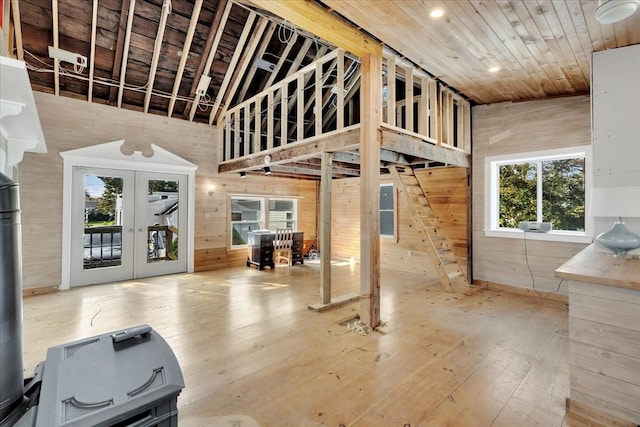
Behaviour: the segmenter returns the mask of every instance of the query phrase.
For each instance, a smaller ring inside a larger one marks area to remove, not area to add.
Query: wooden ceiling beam
[[[157,68],[162,48],[162,43],[164,36],[167,20],[170,10],[170,4],[165,1],[161,7],[161,15],[154,45],[154,49],[150,69],[145,96],[144,105],[144,112],[147,113],[148,111],[156,75]]]
[[[130,0],[129,9],[127,19],[127,24],[123,48],[123,52],[119,80],[117,107],[120,108],[122,104],[123,93],[124,89],[125,80],[129,49],[135,9],[135,4],[136,0]]]
[[[19,5],[19,0],[11,0],[11,7],[14,26],[15,38],[16,55],[18,60],[24,61],[24,53],[22,36],[21,25],[21,21]],[[11,46],[8,46],[9,53],[11,53]]]
[[[447,148],[422,141],[414,137],[388,130],[383,127],[381,146],[385,149],[413,157],[433,161],[440,162],[449,165],[470,168],[470,156],[464,152]]]
[[[119,81],[120,72],[122,60],[122,53],[123,53],[127,19],[128,17],[128,12],[130,4],[130,0],[123,0],[121,7],[117,38],[114,55],[114,60],[111,79],[114,81]],[[117,86],[111,86],[109,94],[109,103],[113,105],[116,101],[117,93]]]
[[[270,12],[319,37],[360,57],[370,54],[377,56],[382,56],[382,44],[337,16],[310,0],[295,1],[279,0],[248,0],[248,2],[260,8]]]
[[[298,35],[294,35],[294,36],[286,45],[280,54],[280,57],[273,71],[266,77],[265,81],[261,86],[262,88],[266,88],[272,85],[287,59],[288,56],[291,50],[297,41]]]
[[[203,3],[203,0],[196,0],[192,14],[189,26],[182,51],[182,55],[175,78],[168,111],[168,117],[171,117],[172,115],[180,85],[183,77],[184,71],[191,47],[193,38],[200,14]],[[194,79],[195,84],[196,79]]]
[[[251,12],[248,18],[237,44],[226,73],[219,90],[214,103],[212,107],[209,119],[209,124],[211,125],[225,96],[228,86],[232,78],[236,71],[235,69],[239,62],[252,29],[257,16],[256,12]],[[257,31],[258,33],[253,39],[254,42],[259,39],[268,22],[266,19],[260,18],[260,23]]]
[[[239,61],[239,67],[234,67],[231,73],[228,70],[225,76],[225,81],[227,75],[231,74],[230,86],[228,91],[223,91],[221,86],[220,91],[218,95],[222,95],[220,103],[217,103],[218,97],[212,109],[209,120],[211,126],[218,115],[220,104],[226,109],[232,101],[243,76],[254,58],[254,54],[270,22],[263,18],[259,18],[259,22],[256,29],[252,34],[248,46],[245,48]],[[234,58],[237,51],[241,48],[240,43],[234,53]],[[232,69],[230,63],[229,69]]]
[[[218,173],[237,172],[268,166],[264,163],[264,156],[269,154],[271,158],[269,166],[297,162],[317,156],[319,152],[353,151],[359,147],[359,125],[355,125],[342,132],[335,133],[318,137],[309,138],[302,143],[280,146],[271,150],[250,156],[223,162],[218,167]]]
[[[88,93],[87,98],[89,102],[92,102],[93,92],[93,83],[95,67],[95,61],[96,39],[97,28],[98,6],[98,0],[93,0],[92,16],[91,39],[90,51],[89,66],[89,70]]]
[[[257,51],[254,59],[261,59],[265,53],[275,30],[277,25],[269,22],[267,30]],[[237,96],[238,102],[239,103],[243,101],[254,77],[258,67],[254,65],[243,79],[244,83]],[[230,93],[227,101],[232,102],[236,95],[235,93]]]
[[[209,75],[210,71],[216,52],[224,31],[224,29],[232,7],[232,2],[225,2],[225,7],[219,20],[217,19],[218,11],[214,20],[215,23],[216,19],[219,23],[215,30],[214,37],[210,47],[206,62],[202,68],[201,74],[196,74],[194,81],[195,88],[192,87],[192,93],[194,93],[203,75]],[[189,120],[193,121],[199,103],[201,98],[201,94],[197,93],[190,107],[189,116]],[[185,115],[188,110],[185,108]]]
[[[59,45],[59,29],[58,20],[59,16],[58,11],[58,0],[52,0],[52,23],[53,43],[53,47],[58,49]],[[60,73],[60,61],[58,58],[54,58],[54,93],[57,97],[59,95],[60,87],[59,77]]]

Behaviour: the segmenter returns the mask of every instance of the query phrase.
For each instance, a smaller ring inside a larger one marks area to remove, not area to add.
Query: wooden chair
[[[290,266],[292,261],[293,229],[278,229],[275,233],[275,238],[273,243],[274,249],[273,258],[275,263],[278,264],[282,261],[286,261],[288,266]]]

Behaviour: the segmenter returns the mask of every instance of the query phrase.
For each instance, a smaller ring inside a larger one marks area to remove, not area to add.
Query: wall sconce
[[[240,173],[239,171],[240,178],[246,178],[246,172],[242,171]]]
[[[210,185],[208,189],[208,194],[209,196],[213,196],[214,195],[214,191],[215,189],[213,185]]]
[[[271,171],[269,167],[264,167],[263,170],[264,170],[264,174],[266,175],[270,175],[271,173]]]

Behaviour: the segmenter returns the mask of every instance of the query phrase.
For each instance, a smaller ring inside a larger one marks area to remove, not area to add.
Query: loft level
[[[326,151],[342,154],[337,159],[337,176],[359,176],[360,63],[341,49],[337,49],[246,101],[227,110],[222,116],[219,155],[219,173],[262,171],[266,166],[284,175],[319,177],[319,155]],[[421,71],[393,56],[385,56],[383,63],[383,87],[381,100],[383,121],[380,130],[382,168],[386,163],[404,165],[419,165],[434,162],[441,164],[468,167],[470,148],[470,105],[467,101]]]

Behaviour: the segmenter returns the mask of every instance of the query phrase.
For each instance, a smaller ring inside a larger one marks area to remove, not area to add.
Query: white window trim
[[[522,162],[559,159],[563,158],[585,156],[585,206],[589,206],[592,182],[592,147],[588,145],[540,151],[485,157],[485,215],[484,234],[488,237],[496,237],[521,239],[523,235],[523,230],[508,228],[502,228],[498,226],[498,207],[499,193],[498,182],[499,176],[498,169],[501,164],[510,164],[516,162]],[[579,243],[591,243],[593,239],[594,222],[592,217],[585,215],[585,232],[554,230],[547,233],[528,233],[526,237],[530,240],[557,241]],[[542,200],[538,200],[539,205]]]
[[[233,245],[233,240],[232,223],[235,222],[231,220],[232,216],[232,199],[240,199],[260,201],[261,207],[260,217],[258,221],[263,229],[269,229],[268,207],[270,200],[290,200],[294,202],[294,217],[295,231],[298,231],[299,218],[298,220],[299,200],[302,197],[296,196],[273,196],[257,195],[253,194],[249,195],[245,194],[228,194],[228,210],[227,208],[229,230],[228,247],[229,250],[239,250],[246,249],[249,245]]]

